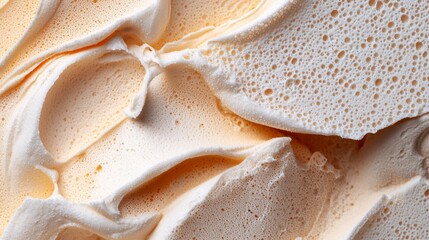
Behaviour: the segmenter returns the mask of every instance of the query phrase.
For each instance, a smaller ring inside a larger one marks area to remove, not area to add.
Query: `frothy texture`
[[[427,50],[429,5],[424,1],[291,1],[287,0],[209,1],[172,0],[112,1],[68,1],[42,0],[38,1],[0,1],[0,69],[0,158],[2,162],[0,177],[0,230],[3,239],[266,239],[427,239],[429,184],[427,177],[429,173],[428,56]]]
[[[217,87],[226,80],[232,84],[221,88],[229,93],[219,93],[219,97],[225,101],[226,105],[244,117],[258,122],[287,130],[323,134],[333,134],[348,138],[359,139],[369,132],[375,132],[404,118],[416,116],[428,111],[428,103],[426,98],[429,94],[428,64],[427,39],[429,34],[427,13],[429,6],[426,2],[376,1],[296,1],[278,12],[276,16],[264,22],[264,28],[256,25],[251,29],[210,41],[203,48],[209,52],[207,58],[215,67],[215,72],[208,75],[208,81]],[[249,111],[249,105],[253,106],[253,112]],[[248,23],[239,21],[244,27]],[[237,97],[243,101],[236,101]]]

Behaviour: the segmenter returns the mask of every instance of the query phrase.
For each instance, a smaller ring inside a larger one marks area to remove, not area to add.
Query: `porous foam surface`
[[[0,46],[0,58],[1,60],[11,47],[12,48],[28,28],[36,14],[37,8],[38,10],[39,1],[28,0],[26,1],[10,1],[6,0],[3,6],[3,1],[0,2],[0,16],[2,17],[2,21],[0,21],[0,34],[2,37],[2,43]]]
[[[67,160],[77,154],[79,150],[95,141],[110,127],[116,123],[123,120],[123,109],[127,107],[140,86],[139,79],[143,78],[145,71],[138,60],[116,53],[115,58],[109,60],[110,55],[104,55],[97,59],[89,58],[71,66],[59,76],[59,78],[51,88],[47,94],[41,115],[40,128],[40,137],[48,151],[59,161]],[[98,107],[87,108],[87,104]]]
[[[411,238],[415,232],[414,228],[419,228],[426,220],[425,214],[420,215],[415,209],[421,209],[422,213],[426,211],[426,202],[425,189],[427,185],[428,164],[427,160],[429,147],[427,130],[429,126],[429,114],[419,118],[403,121],[374,135],[369,135],[361,147],[352,153],[348,169],[343,180],[338,182],[329,202],[330,207],[321,212],[320,219],[314,226],[312,231],[306,236],[310,239],[368,239],[379,238],[388,239],[405,238],[408,234]],[[427,233],[423,231],[418,234],[423,240]],[[401,226],[406,222],[410,227]],[[410,219],[415,219],[414,223],[409,223]]]
[[[429,3],[424,1],[324,1],[291,1],[290,5],[276,16],[249,30],[209,41],[203,52],[216,69],[206,75],[216,88],[227,82],[231,84],[219,88],[218,95],[227,106],[245,118],[254,121],[287,130],[322,134],[337,135],[358,140],[366,134],[375,132],[404,118],[416,116],[428,111],[429,82],[428,75],[428,18]]]
[[[128,184],[133,179],[137,179],[158,166],[174,161],[178,161],[186,156],[197,156],[202,154],[215,153],[224,149],[230,151],[235,151],[255,145],[276,136],[280,136],[276,131],[248,122],[233,114],[225,114],[219,110],[218,102],[211,94],[200,75],[191,70],[173,68],[153,81],[150,87],[150,92],[157,93],[148,95],[147,106],[141,118],[134,120],[126,120],[82,154],[73,159],[73,164],[66,165],[61,169],[60,188],[62,192],[68,199],[79,202],[106,197],[116,189]],[[229,136],[226,140],[225,135]]]
[[[206,182],[171,204],[165,209],[169,210],[154,231],[150,239],[206,239],[214,236],[226,239],[244,238],[253,239],[289,239],[305,235],[311,228],[330,190],[334,176],[321,171],[319,166],[311,161],[308,165],[299,166],[291,152],[291,148],[286,139],[276,139],[266,144],[265,148],[260,149],[245,159],[241,164]],[[298,186],[309,186],[303,189]]]
[[[429,208],[429,181],[421,179],[416,179],[412,184],[392,198],[388,202],[384,207],[379,209],[365,224],[355,237],[355,239],[425,239],[429,238],[429,231],[425,223],[429,222],[428,216]],[[420,214],[413,214],[415,213],[422,213]]]
[[[0,35],[5,37],[0,44],[0,190],[0,231],[3,239],[84,239],[288,239],[427,239],[429,184],[429,117],[427,113],[427,1],[343,1],[229,0],[197,1],[184,0],[102,1],[4,1],[0,1]]]

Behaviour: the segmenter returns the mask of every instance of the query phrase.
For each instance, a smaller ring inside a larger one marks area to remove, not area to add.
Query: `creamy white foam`
[[[425,27],[428,21],[426,11],[429,7],[426,2],[403,2],[399,1],[384,3],[380,1],[351,2],[341,1],[281,1],[277,2],[263,1],[255,9],[242,17],[214,28],[205,28],[176,42],[167,44],[160,52],[164,53],[182,50],[185,61],[202,72],[217,96],[232,110],[245,118],[267,125],[292,131],[330,135],[337,135],[348,138],[360,139],[369,132],[375,132],[404,118],[417,116],[428,111],[427,107],[428,83],[426,68],[428,61],[428,54],[425,40],[429,33]],[[189,53],[189,48],[195,48],[201,50]]]
[[[428,238],[426,227],[428,206],[429,131],[427,62],[427,3],[423,1],[288,1],[284,0],[214,1],[165,0],[121,1],[68,1],[43,0],[39,1],[0,1],[0,35],[5,37],[0,44],[0,155],[2,163],[0,178],[0,231],[5,239],[211,239],[216,238],[321,239]]]

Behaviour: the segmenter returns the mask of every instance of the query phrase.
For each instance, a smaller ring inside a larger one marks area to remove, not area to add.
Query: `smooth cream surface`
[[[370,0],[366,1],[264,0],[213,0],[207,1],[177,0],[9,1],[0,1],[0,181],[0,232],[3,239],[352,239],[428,239],[429,205],[429,77],[428,66],[429,4],[425,1]]]

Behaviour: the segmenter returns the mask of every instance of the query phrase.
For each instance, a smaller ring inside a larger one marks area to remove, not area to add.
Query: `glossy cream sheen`
[[[427,179],[429,166],[428,63],[428,4],[424,1],[348,1],[260,0],[232,1],[153,0],[117,1],[112,0],[76,1],[41,0],[37,1],[0,1],[0,134],[2,170],[0,174],[0,230],[3,239],[240,239],[345,239],[428,238],[429,184]]]

